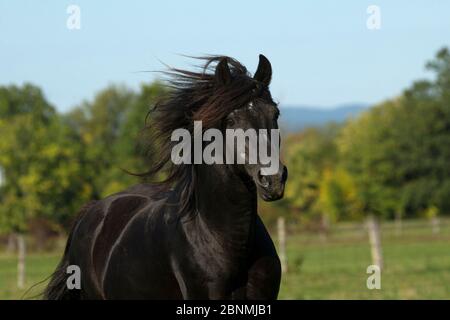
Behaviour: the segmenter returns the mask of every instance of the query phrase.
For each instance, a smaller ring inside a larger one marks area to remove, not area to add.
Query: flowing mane
[[[203,129],[214,128],[221,129],[223,120],[230,112],[244,105],[267,89],[262,83],[252,78],[246,67],[236,60],[226,56],[210,56],[195,58],[205,62],[198,72],[171,68],[163,73],[169,77],[166,81],[169,93],[157,103],[147,116],[144,136],[149,139],[154,151],[155,147],[158,153],[157,157],[151,157],[150,170],[138,175],[151,180],[163,189],[177,188],[181,191],[180,204],[180,212],[191,212],[193,201],[196,181],[195,166],[190,164],[174,165],[171,160],[171,150],[175,143],[171,141],[171,135],[174,130],[181,128],[188,129],[192,134],[194,121],[202,121]],[[218,63],[226,59],[231,72],[232,80],[226,84],[218,83],[214,71]]]

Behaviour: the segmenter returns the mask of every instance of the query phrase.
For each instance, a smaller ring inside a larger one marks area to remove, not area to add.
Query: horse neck
[[[257,200],[256,189],[252,181],[245,182],[236,172],[233,167],[225,165],[199,165],[196,169],[196,205],[198,225],[204,232],[213,236],[215,240],[225,248],[237,251],[248,248],[249,244],[250,234],[253,230],[256,219],[257,205]]]

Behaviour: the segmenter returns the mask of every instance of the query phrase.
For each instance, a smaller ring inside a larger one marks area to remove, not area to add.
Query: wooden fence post
[[[25,286],[25,261],[26,249],[25,238],[23,234],[18,234],[17,237],[18,248],[18,252],[17,279],[17,287],[22,290]]]
[[[368,216],[367,225],[370,245],[371,248],[372,264],[379,266],[380,270],[383,268],[383,261],[381,241],[380,228],[378,220],[372,215]]]
[[[287,266],[286,245],[286,232],[285,221],[284,217],[278,217],[277,221],[278,239],[278,247],[279,251],[278,252],[281,264],[282,273],[286,273],[287,271]]]
[[[433,216],[431,219],[432,231],[433,234],[438,234],[440,231],[440,220],[437,216]]]
[[[395,234],[396,236],[400,236],[402,232],[402,214],[399,212],[398,211],[395,215]]]

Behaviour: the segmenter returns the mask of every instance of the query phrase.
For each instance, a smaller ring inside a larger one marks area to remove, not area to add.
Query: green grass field
[[[386,224],[382,230],[382,240],[384,267],[381,277],[381,290],[369,290],[365,284],[369,275],[365,271],[371,263],[370,248],[367,235],[363,229],[359,230],[335,232],[330,235],[326,241],[316,236],[296,234],[290,236],[287,241],[288,271],[283,277],[280,295],[280,299],[450,299],[450,226],[447,224],[441,228],[439,234],[432,234],[431,228],[425,223],[412,222],[404,228],[400,235],[395,234],[392,223]]]
[[[389,223],[382,230],[383,257],[385,265],[382,273],[380,290],[369,290],[366,286],[366,267],[371,264],[368,240],[363,229],[342,230],[336,229],[325,240],[316,235],[298,231],[289,233],[287,241],[288,271],[283,277],[280,295],[280,299],[450,299],[450,227],[448,223],[442,226],[439,234],[432,234],[431,230],[425,222],[413,222],[406,226],[401,235],[396,235]],[[12,255],[0,254],[0,299],[20,299],[25,291],[16,288],[16,257]],[[44,279],[53,271],[59,259],[59,254],[30,254],[27,258],[27,287]],[[44,288],[43,283],[30,292],[26,297],[30,297]]]
[[[0,254],[0,299],[21,299],[26,290],[19,290],[16,285],[17,281],[17,258],[12,255]],[[28,254],[26,261],[26,288],[28,288],[49,276],[54,270],[60,258],[59,254],[44,254]],[[30,293],[26,296],[30,297],[42,291],[46,284],[41,284],[43,285],[36,286],[35,290],[30,290]]]

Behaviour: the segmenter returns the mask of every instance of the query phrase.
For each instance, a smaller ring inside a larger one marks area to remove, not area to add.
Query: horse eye
[[[233,119],[232,118],[228,118],[226,121],[227,126],[233,126],[235,123]]]

